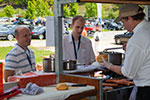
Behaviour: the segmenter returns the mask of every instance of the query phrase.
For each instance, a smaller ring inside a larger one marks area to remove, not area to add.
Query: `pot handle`
[[[123,47],[116,47],[114,48],[107,48],[103,50],[103,52],[107,52],[108,50],[119,49],[123,49]]]

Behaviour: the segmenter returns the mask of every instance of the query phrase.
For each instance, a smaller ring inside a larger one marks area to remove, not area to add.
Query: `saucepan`
[[[122,63],[122,58],[123,54],[119,52],[115,52],[111,51],[108,52],[108,50],[118,49],[122,49],[122,47],[117,47],[115,48],[108,48],[104,50],[105,51],[98,53],[101,54],[102,53],[108,56],[108,62],[110,62],[115,65],[121,65]]]
[[[77,66],[76,68],[76,60],[64,60],[63,63],[63,69],[66,70],[76,70]]]
[[[108,56],[108,62],[110,62],[115,65],[121,65],[122,63],[122,53],[116,52],[108,52],[106,53]]]
[[[43,70],[46,72],[55,72],[55,58],[51,57],[52,58],[44,58],[43,61]]]

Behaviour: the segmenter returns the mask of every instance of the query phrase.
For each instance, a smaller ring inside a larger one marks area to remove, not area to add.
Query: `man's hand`
[[[112,65],[113,64],[106,61],[105,60],[102,56],[103,63],[100,64],[108,69],[110,69],[110,68]]]

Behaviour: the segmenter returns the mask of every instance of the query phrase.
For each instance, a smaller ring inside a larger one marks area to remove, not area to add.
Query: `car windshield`
[[[115,23],[110,23],[114,26],[117,26],[117,24]]]
[[[131,32],[126,32],[125,35],[133,34]]]
[[[38,32],[43,30],[45,28],[43,27],[35,27],[32,32]]]
[[[34,31],[38,31],[42,28],[40,27],[36,27],[32,30]]]
[[[0,32],[4,32],[8,31],[8,28],[0,28]]]

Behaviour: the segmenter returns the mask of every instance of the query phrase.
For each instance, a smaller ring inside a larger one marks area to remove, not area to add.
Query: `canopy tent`
[[[150,4],[150,1],[148,0],[77,0],[77,2],[91,2],[104,3],[116,3],[120,4],[131,3],[142,4],[146,5]]]
[[[59,78],[60,78],[59,76],[62,72],[63,74],[62,62],[63,64],[62,60],[63,56],[62,58],[62,26],[63,10],[63,4],[72,3],[88,2],[103,3],[113,3],[118,4],[133,3],[139,4],[150,5],[150,1],[148,0],[54,0],[54,26],[55,30],[54,28],[55,36],[55,71],[57,75],[57,82],[59,82]]]

